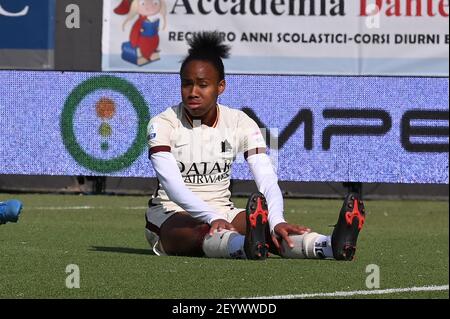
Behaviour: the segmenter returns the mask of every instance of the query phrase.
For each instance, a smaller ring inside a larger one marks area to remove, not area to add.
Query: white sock
[[[320,235],[314,232],[306,233],[302,235],[295,235],[289,236],[294,245],[293,249],[288,246],[286,241],[282,240],[283,251],[281,254],[282,257],[289,258],[301,259],[306,258],[317,258],[314,252],[314,247],[315,239]]]
[[[216,232],[212,235],[206,235],[203,244],[203,250],[206,256],[212,258],[245,258],[244,248],[244,243],[245,237],[236,232],[237,231],[223,230],[219,232]]]
[[[333,258],[333,253],[331,245],[331,236],[319,235],[315,240],[314,244],[315,248],[315,255],[316,255],[320,258]]]
[[[331,246],[331,237],[322,235],[314,232],[310,232],[302,235],[295,235],[289,236],[295,246],[291,249],[284,240],[282,244],[285,251],[281,253],[282,257],[288,258],[305,259],[333,258]]]
[[[238,236],[231,236],[228,243],[228,250],[229,254],[232,258],[241,259],[245,259],[246,257],[244,249],[245,236],[241,235],[236,235]]]

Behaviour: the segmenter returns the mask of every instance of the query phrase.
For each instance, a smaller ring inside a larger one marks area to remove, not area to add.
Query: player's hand
[[[230,223],[223,219],[218,219],[211,222],[211,227],[209,233],[209,235],[213,235],[214,232],[217,231],[219,232],[225,229],[228,230],[236,231],[235,227]]]
[[[289,237],[289,235],[301,235],[305,233],[311,232],[310,228],[304,226],[294,225],[286,223],[280,223],[275,226],[274,231],[272,235],[272,240],[274,244],[279,251],[283,251],[283,248],[281,244],[281,240],[285,240],[289,247],[293,248],[294,246],[293,242]]]

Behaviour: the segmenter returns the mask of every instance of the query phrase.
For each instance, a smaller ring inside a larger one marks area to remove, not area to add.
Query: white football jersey
[[[151,119],[148,125],[148,142],[149,148],[161,146],[169,146],[176,160],[183,179],[188,188],[211,207],[219,212],[225,212],[234,208],[230,198],[231,194],[229,189],[232,165],[238,153],[243,153],[254,149],[267,147],[258,125],[244,112],[218,104],[218,116],[212,128],[197,121],[192,122],[186,115],[183,105],[179,104],[170,108]],[[169,199],[164,189],[159,185],[152,202],[153,205],[162,205],[165,211],[183,211],[183,209]]]

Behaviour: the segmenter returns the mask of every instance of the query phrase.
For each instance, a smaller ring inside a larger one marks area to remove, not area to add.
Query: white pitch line
[[[289,295],[267,296],[252,297],[242,298],[243,299],[302,299],[320,297],[346,297],[358,295],[376,295],[397,293],[410,292],[433,291],[444,291],[449,290],[449,285],[444,285],[440,286],[426,286],[420,287],[400,288],[396,288],[380,290],[370,290],[348,291],[340,291],[329,293],[319,293],[305,294]]]
[[[29,210],[80,210],[101,209],[113,209],[134,210],[141,210],[149,208],[145,206],[124,207],[115,207],[95,206],[71,206],[51,207],[36,207],[30,206],[32,207],[26,207],[25,205],[24,209]]]

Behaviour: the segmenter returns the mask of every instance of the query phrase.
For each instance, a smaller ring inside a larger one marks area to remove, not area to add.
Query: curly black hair
[[[180,75],[181,75],[187,63],[194,60],[198,60],[210,62],[217,70],[219,75],[219,81],[225,79],[225,73],[222,58],[228,58],[230,54],[230,46],[224,44],[219,32],[215,31],[204,31],[202,32],[194,33],[193,37],[188,40],[189,49],[188,51],[188,55],[183,61],[180,70]]]

